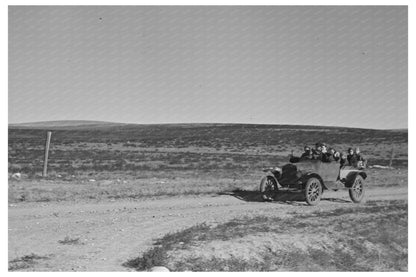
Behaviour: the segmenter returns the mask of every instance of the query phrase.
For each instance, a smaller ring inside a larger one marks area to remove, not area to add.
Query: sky
[[[159,6],[9,6],[9,63],[8,122],[12,123],[57,120],[94,120],[141,124],[164,123],[199,123],[204,122],[319,125],[387,129],[408,127],[408,11],[406,6]]]

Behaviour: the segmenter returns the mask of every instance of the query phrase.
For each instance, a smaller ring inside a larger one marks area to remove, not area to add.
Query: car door
[[[339,175],[340,167],[339,163],[335,162],[321,162],[317,164],[318,168],[317,167],[317,172],[321,177],[324,182],[324,186],[329,189],[332,189],[337,188],[336,180],[337,181]]]

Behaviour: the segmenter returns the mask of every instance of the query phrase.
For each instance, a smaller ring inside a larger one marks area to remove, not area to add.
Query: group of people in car
[[[348,153],[341,153],[323,143],[316,143],[315,148],[311,148],[308,146],[304,146],[304,153],[301,155],[300,160],[320,160],[323,162],[339,162],[341,166],[348,165],[356,167],[365,167],[366,162],[362,155],[361,155],[360,151],[358,147],[354,149],[350,148],[348,149]]]

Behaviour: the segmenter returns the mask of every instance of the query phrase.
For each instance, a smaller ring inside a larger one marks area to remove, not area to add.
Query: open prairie
[[[278,125],[214,124],[135,125],[129,124],[106,124],[98,122],[64,124],[59,123],[9,126],[8,154],[9,182],[9,270],[32,271],[52,270],[99,271],[146,270],[152,266],[163,265],[172,270],[218,271],[321,270],[407,271],[407,190],[408,130],[376,130],[333,127]],[[257,191],[263,168],[287,162],[289,153],[300,154],[304,145],[313,145],[320,140],[340,151],[346,151],[348,147],[359,147],[370,165],[388,165],[392,157],[392,169],[368,168],[366,202],[358,205],[350,202],[347,191],[325,192],[321,203],[315,207],[306,206],[301,196],[292,194],[283,195],[271,203],[262,202]],[[46,130],[52,131],[47,178],[41,178]],[[19,180],[10,177],[14,173],[22,173]],[[314,237],[315,232],[323,233],[319,238]]]

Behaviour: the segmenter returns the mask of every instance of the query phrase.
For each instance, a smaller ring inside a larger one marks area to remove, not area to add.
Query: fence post
[[[52,132],[48,130],[47,135],[45,149],[44,161],[43,172],[42,176],[45,177],[47,176],[47,171],[48,155],[50,144],[51,136]]]

